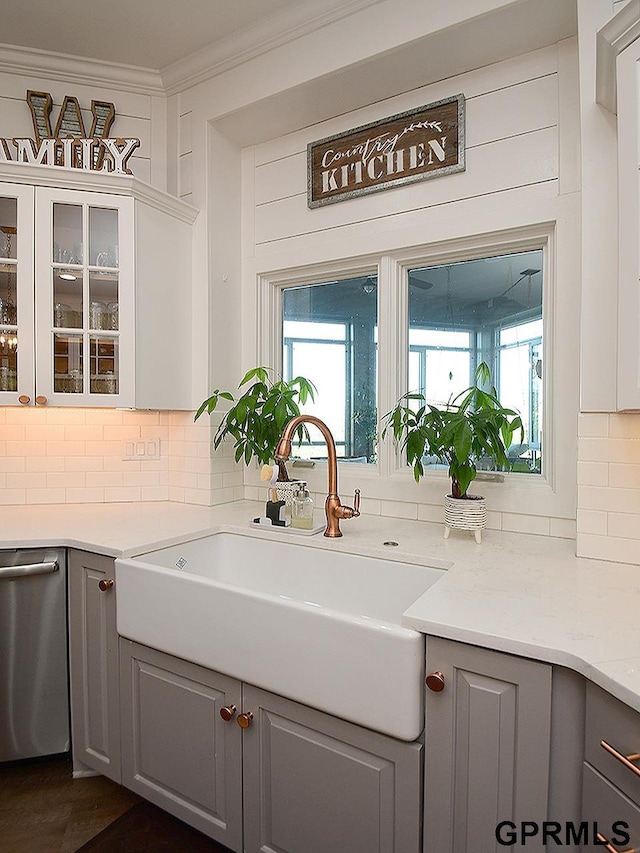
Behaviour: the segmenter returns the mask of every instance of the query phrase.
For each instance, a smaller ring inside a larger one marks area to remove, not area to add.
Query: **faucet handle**
[[[353,517],[359,517],[360,513],[359,508],[360,510],[360,489],[355,489],[354,498]]]

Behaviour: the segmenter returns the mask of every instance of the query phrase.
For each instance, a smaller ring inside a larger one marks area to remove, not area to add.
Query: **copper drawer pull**
[[[640,755],[638,753],[634,753],[627,756],[623,755],[605,741],[603,739],[600,744],[605,750],[635,774],[635,775],[640,776],[640,768],[633,764],[632,761],[640,759]]]
[[[440,692],[444,690],[445,684],[445,675],[440,671],[436,671],[426,676],[426,684],[429,689],[435,692]]]
[[[236,707],[234,704],[230,704],[221,708],[219,713],[222,719],[226,722],[232,721],[236,711]]]
[[[630,848],[624,851],[620,851],[619,848],[615,847],[610,843],[607,840],[601,833],[597,833],[597,838],[598,842],[604,845],[604,850],[609,851],[609,853],[636,853],[635,848]]]
[[[242,729],[247,729],[251,726],[254,714],[250,711],[248,711],[238,715],[236,722]]]

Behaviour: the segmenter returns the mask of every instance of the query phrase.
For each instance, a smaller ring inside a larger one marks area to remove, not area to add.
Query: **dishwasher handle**
[[[16,578],[27,576],[31,576],[49,574],[59,570],[58,561],[46,561],[28,564],[4,567],[0,567],[0,580]]]

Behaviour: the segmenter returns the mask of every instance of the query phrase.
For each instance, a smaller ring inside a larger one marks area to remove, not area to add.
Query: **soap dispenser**
[[[313,526],[313,501],[308,491],[306,482],[301,482],[298,491],[295,492],[292,504],[291,528],[311,530]]]

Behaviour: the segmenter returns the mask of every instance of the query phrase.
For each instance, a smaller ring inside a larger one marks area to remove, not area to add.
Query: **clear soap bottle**
[[[291,527],[299,529],[311,530],[313,526],[313,501],[307,489],[307,484],[303,482],[297,492],[295,492],[292,505]]]

